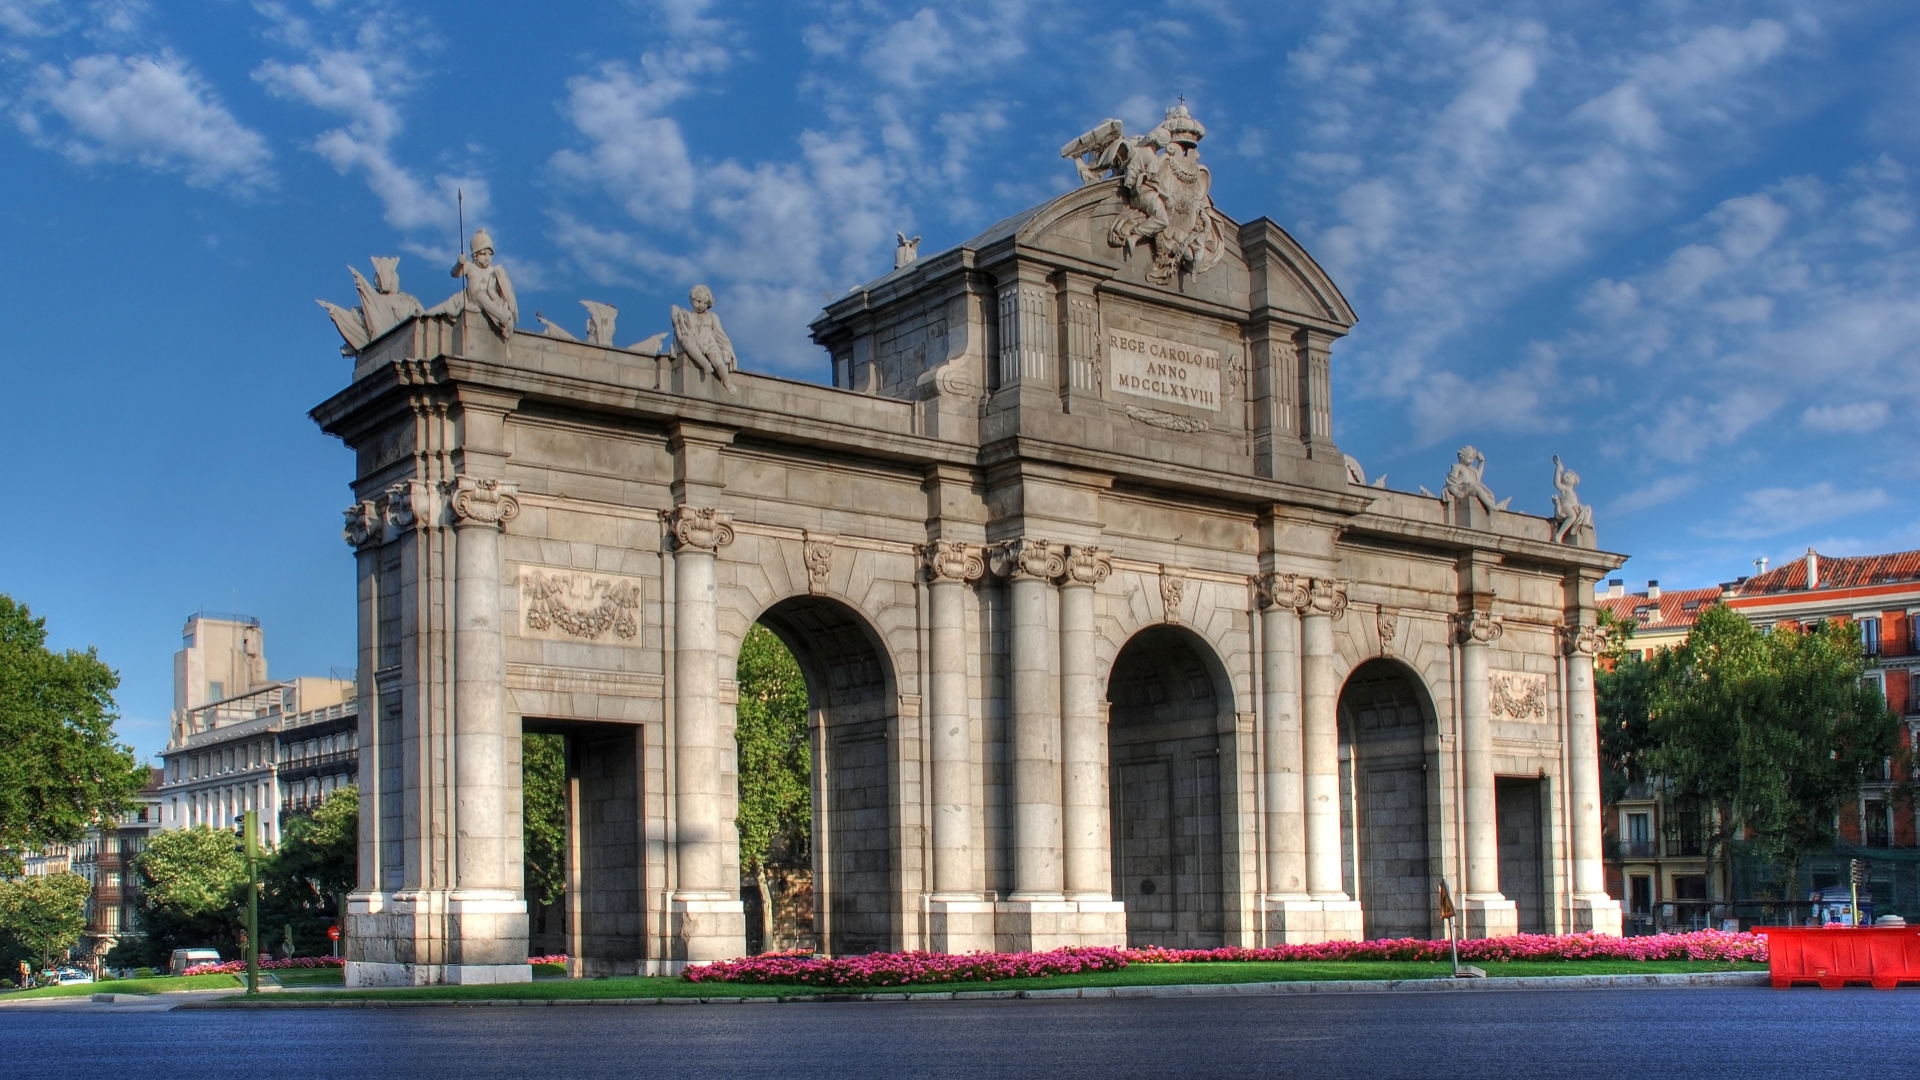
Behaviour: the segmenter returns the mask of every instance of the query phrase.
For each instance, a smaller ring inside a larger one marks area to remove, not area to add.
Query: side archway
[[[891,746],[898,718],[895,671],[880,638],[862,616],[838,600],[798,595],[773,604],[756,619],[786,645],[798,664],[807,687],[813,770],[813,928],[819,942],[832,954],[845,955],[887,950],[898,946],[898,780]]]
[[[1430,824],[1437,819],[1430,804],[1436,774],[1428,737],[1437,730],[1432,700],[1413,670],[1396,660],[1373,659],[1356,666],[1343,685],[1338,705],[1343,869],[1347,890],[1363,903],[1365,938],[1432,937],[1434,920],[1433,855],[1438,846]]]
[[[1236,835],[1231,800],[1224,797],[1223,733],[1233,729],[1233,695],[1224,667],[1208,645],[1186,628],[1164,625],[1146,628],[1130,638],[1115,658],[1108,682],[1111,840],[1113,895],[1126,903],[1127,944],[1193,948],[1219,947],[1225,943],[1230,880],[1234,880],[1238,850],[1227,838]]]

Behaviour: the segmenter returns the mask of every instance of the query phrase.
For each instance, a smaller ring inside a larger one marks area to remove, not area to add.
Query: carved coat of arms
[[[1140,243],[1149,245],[1154,260],[1146,276],[1151,283],[1167,285],[1181,272],[1197,275],[1217,264],[1226,252],[1225,218],[1214,208],[1210,196],[1211,173],[1199,160],[1197,146],[1206,130],[1181,104],[1167,110],[1165,121],[1143,136],[1126,137],[1120,119],[1110,119],[1062,147],[1061,156],[1073,159],[1084,183],[1093,183],[1117,175],[1125,208],[1109,230],[1108,243],[1131,254]]]

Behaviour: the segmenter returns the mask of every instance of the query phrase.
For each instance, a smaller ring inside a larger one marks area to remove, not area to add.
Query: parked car
[[[53,982],[58,985],[66,985],[92,983],[95,978],[90,974],[80,969],[68,967],[55,969]]]
[[[207,948],[197,949],[188,948],[174,950],[171,955],[170,973],[177,976],[184,975],[189,967],[204,963],[220,963],[221,958],[217,950]]]

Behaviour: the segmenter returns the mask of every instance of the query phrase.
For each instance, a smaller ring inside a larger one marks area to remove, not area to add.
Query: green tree
[[[525,856],[525,885],[529,901],[545,907],[558,903],[564,893],[567,879],[565,861],[567,845],[567,788],[564,736],[530,734],[523,736],[523,821]]]
[[[201,826],[152,834],[134,866],[142,881],[143,904],[138,914],[142,929],[147,935],[148,957],[160,958],[177,948],[214,947],[228,954],[238,953],[246,877],[245,864],[235,832]]]
[[[0,927],[40,961],[41,968],[53,967],[80,938],[86,927],[85,905],[92,888],[85,878],[72,872],[52,875],[25,877],[0,882]]]
[[[1599,657],[1595,675],[1596,708],[1599,724],[1599,748],[1602,768],[1603,804],[1612,805],[1624,797],[1629,784],[1645,781],[1645,757],[1653,746],[1650,724],[1655,671],[1665,654],[1645,661],[1631,645],[1635,623],[1617,618],[1604,607],[1598,611],[1600,627],[1606,632],[1606,645]]]
[[[358,788],[350,785],[335,790],[314,812],[293,817],[284,824],[279,847],[268,857],[262,869],[261,932],[263,943],[281,939],[290,942],[296,955],[321,955],[331,950],[326,928],[339,922],[345,897],[357,884],[358,822]]]
[[[150,774],[129,748],[115,741],[116,708],[112,695],[119,679],[92,650],[55,653],[45,647],[46,624],[5,594],[0,594],[0,745],[6,748],[0,756],[0,873],[18,870],[20,852],[77,841],[89,826],[125,812]]]
[[[1867,771],[1897,753],[1898,723],[1877,690],[1863,683],[1864,662],[1857,626],[1837,620],[1805,630],[1781,626],[1762,633],[1733,609],[1718,605],[1704,609],[1685,641],[1655,665],[1648,768],[1665,782],[1670,801],[1699,806],[1716,895],[1725,896],[1733,840],[1748,838],[1756,854],[1777,866],[1791,881],[1805,855],[1835,842],[1833,823],[1842,801],[1853,798]]]
[[[810,747],[808,733],[808,696],[802,673],[788,648],[770,631],[756,623],[743,642],[736,669],[738,692],[737,724],[739,804],[737,821],[743,870],[754,878],[761,898],[762,942],[772,942],[771,867],[781,861],[806,859],[812,821]]]

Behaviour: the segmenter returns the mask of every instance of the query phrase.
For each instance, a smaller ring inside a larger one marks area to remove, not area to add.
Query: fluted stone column
[[[1586,624],[1566,634],[1567,681],[1568,796],[1572,820],[1571,855],[1573,866],[1573,931],[1619,935],[1623,929],[1620,903],[1605,892],[1596,705],[1594,687],[1594,657],[1604,646],[1604,633],[1596,626]]]
[[[930,590],[929,752],[932,796],[933,894],[930,900],[930,950],[953,953],[994,949],[993,905],[985,900],[976,873],[972,843],[974,822],[972,713],[968,689],[965,620],[966,585],[984,575],[984,554],[978,546],[942,540],[928,544],[921,550]]]
[[[1307,892],[1322,907],[1327,940],[1359,939],[1363,932],[1360,907],[1342,888],[1337,708],[1339,688],[1334,671],[1333,623],[1345,614],[1347,581],[1315,578],[1309,586],[1307,602],[1297,609],[1302,627],[1303,779]]]
[[[1065,891],[1069,899],[1079,901],[1107,901],[1112,899],[1104,733],[1101,712],[1102,688],[1095,669],[1095,587],[1111,574],[1110,554],[1098,547],[1087,546],[1070,549],[1060,587],[1060,620]]]
[[[521,883],[512,872],[518,861],[519,830],[509,828],[508,804],[515,787],[508,773],[509,731],[504,694],[505,660],[501,621],[501,574],[498,539],[501,530],[520,513],[515,486],[498,480],[458,476],[452,485],[450,504],[457,532],[454,592],[454,719],[455,887],[448,901],[448,950],[446,980],[451,983],[493,983],[531,980],[531,970],[526,961],[528,921]]]
[[[725,740],[720,700],[715,562],[718,550],[734,540],[729,515],[722,511],[681,506],[665,515],[675,547],[674,732],[674,846],[678,881],[669,903],[676,960],[694,963],[734,957],[744,949],[744,915],[737,884],[725,880],[725,844],[722,808],[729,793],[724,782],[731,748]]]
[[[1472,938],[1517,933],[1517,906],[1501,894],[1499,881],[1496,794],[1493,761],[1488,652],[1491,643],[1500,639],[1504,627],[1485,610],[1475,610],[1456,617],[1455,634],[1461,650],[1462,692],[1460,754],[1464,785],[1463,829],[1466,851],[1464,910],[1465,933]]]
[[[1323,940],[1325,928],[1321,905],[1312,900],[1307,890],[1303,737],[1301,717],[1301,625],[1298,609],[1310,603],[1310,578],[1293,574],[1265,573],[1255,580],[1261,610],[1263,691],[1261,703],[1262,744],[1265,763],[1266,892],[1263,901],[1268,943],[1299,943]]]
[[[1014,885],[1011,900],[1063,900],[1059,700],[1052,691],[1050,675],[1053,646],[1049,633],[1048,607],[1053,580],[1064,571],[1064,548],[1044,540],[1022,539],[998,545],[992,554],[994,572],[1009,579],[1011,630],[1009,642]]]

